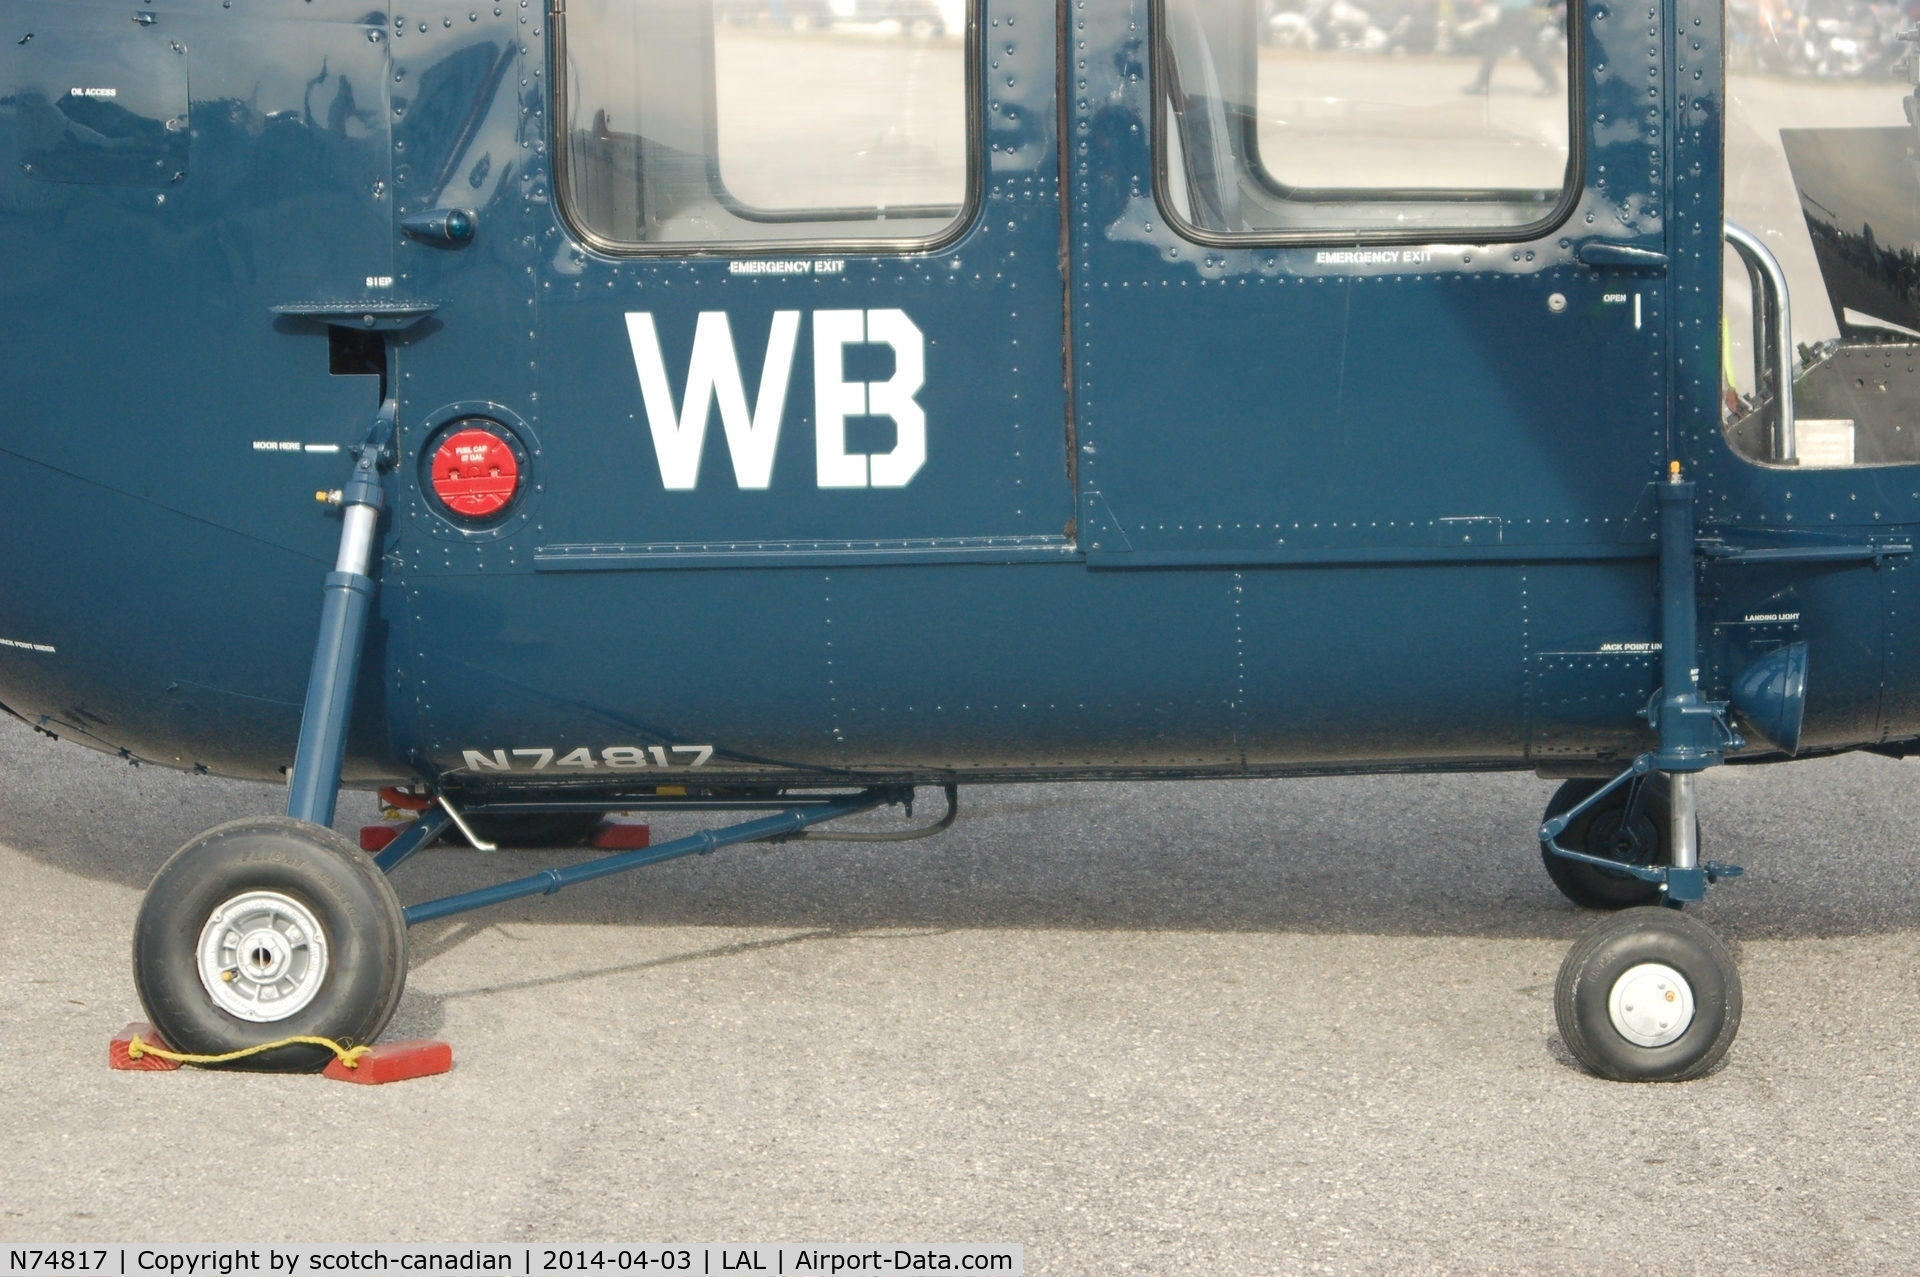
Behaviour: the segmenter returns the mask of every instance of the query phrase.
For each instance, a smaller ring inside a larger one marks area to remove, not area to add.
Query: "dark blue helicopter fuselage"
[[[1387,235],[1248,243],[1176,230],[1156,200],[1150,0],[981,0],[972,14],[972,193],[959,229],[943,243],[898,254],[829,243],[756,252],[614,251],[584,234],[555,171],[552,31],[544,7],[484,0],[17,0],[0,13],[0,469],[8,547],[0,562],[0,702],[47,731],[165,765],[271,778],[291,764],[337,519],[313,494],[339,486],[388,387],[402,433],[346,770],[348,781],[971,779],[1259,774],[1409,768],[1598,768],[1643,750],[1660,657],[1654,483],[1682,461],[1707,543],[1828,548],[1836,557],[1705,567],[1698,664],[1716,697],[1754,656],[1803,638],[1812,652],[1803,753],[1882,745],[1920,735],[1920,609],[1901,603],[1920,484],[1912,466],[1797,471],[1736,456],[1721,430],[1720,8],[1706,0],[1574,5],[1576,176],[1550,223],[1519,243],[1406,243]],[[750,396],[783,323],[793,328],[786,415],[763,487],[748,484],[716,421],[675,480],[648,429],[641,336],[649,335],[679,396],[702,314],[725,313]],[[525,484],[504,519],[454,519],[427,492],[422,449],[446,424],[478,413],[505,424],[524,451]],[[816,447],[819,347],[894,347],[850,382],[911,392],[893,444]],[[42,86],[139,83],[148,103],[102,144],[69,142]],[[464,245],[407,235],[402,220],[447,206],[473,210],[478,232]],[[1613,265],[1581,250],[1596,241],[1665,257],[1664,269]],[[380,345],[349,337],[412,305],[431,313]]]

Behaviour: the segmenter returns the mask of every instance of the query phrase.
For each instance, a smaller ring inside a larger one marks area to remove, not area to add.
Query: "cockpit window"
[[[1162,0],[1156,72],[1161,100],[1159,163],[1163,194],[1175,216],[1204,237],[1245,236],[1259,240],[1426,237],[1452,229],[1489,237],[1539,224],[1552,216],[1569,190],[1572,129],[1565,8],[1515,0],[1450,5],[1429,0]]]
[[[971,197],[969,61],[963,0],[572,0],[558,29],[565,65],[563,184],[569,212],[584,235],[609,249],[794,245],[921,247],[956,227]]]

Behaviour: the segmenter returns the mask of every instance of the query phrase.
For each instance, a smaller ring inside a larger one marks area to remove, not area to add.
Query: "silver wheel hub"
[[[1641,1047],[1654,1048],[1665,1046],[1679,1039],[1691,1025],[1695,1012],[1695,1003],[1690,984],[1676,969],[1661,963],[1642,963],[1627,970],[1615,981],[1609,997],[1608,1010],[1613,1026],[1625,1039]]]
[[[196,953],[199,979],[218,1008],[236,1017],[250,1022],[273,1022],[292,1017],[311,1003],[324,983],[328,968],[327,938],[315,915],[302,903],[278,892],[256,891],[233,897],[216,908],[203,926]]]

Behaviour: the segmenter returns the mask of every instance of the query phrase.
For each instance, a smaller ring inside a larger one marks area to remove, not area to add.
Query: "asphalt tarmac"
[[[1023,1242],[1029,1272],[1046,1274],[1359,1272],[1828,1273],[1912,1271],[1917,1259],[1920,889],[1914,880],[1916,766],[1866,756],[1712,775],[1702,783],[1707,851],[1749,867],[1701,911],[1741,955],[1747,1019],[1726,1065],[1690,1085],[1632,1086],[1597,1080],[1572,1063],[1553,1030],[1549,988],[1568,942],[1594,920],[1563,903],[1542,873],[1529,831],[1552,786],[1529,775],[1022,787],[965,792],[958,826],[926,843],[742,848],[416,930],[408,995],[388,1036],[436,1035],[455,1044],[451,1075],[375,1089],[304,1077],[109,1072],[106,1039],[139,1013],[126,956],[141,889],[170,851],[205,826],[280,805],[275,788],[130,767],[4,721],[0,737],[0,1239],[42,1241]],[[557,855],[431,850],[398,874],[404,900],[518,875]],[[343,829],[371,813],[359,796],[343,805]]]

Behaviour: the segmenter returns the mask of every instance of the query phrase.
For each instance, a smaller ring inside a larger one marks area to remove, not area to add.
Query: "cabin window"
[[[1905,79],[1884,77],[1864,54],[1845,62],[1812,59],[1789,25],[1729,9],[1725,121],[1725,216],[1731,230],[1723,259],[1723,426],[1733,451],[1750,461],[1809,469],[1920,464],[1920,260],[1920,177],[1912,161],[1915,137]],[[1789,299],[1783,315],[1769,303],[1772,291],[1754,241],[1774,260]],[[1790,431],[1783,428],[1778,375],[1783,361],[1792,379]]]
[[[970,67],[963,0],[571,0],[560,31],[564,58],[562,184],[569,214],[586,237],[613,251],[677,247],[869,246],[880,249],[925,247],[957,228],[972,197]]]
[[[1448,6],[1316,0],[1161,0],[1156,61],[1160,183],[1170,213],[1203,238],[1243,236],[1254,240],[1427,239],[1448,230],[1489,238],[1534,233],[1554,216],[1571,189],[1572,100],[1565,6],[1542,7],[1520,0]]]

